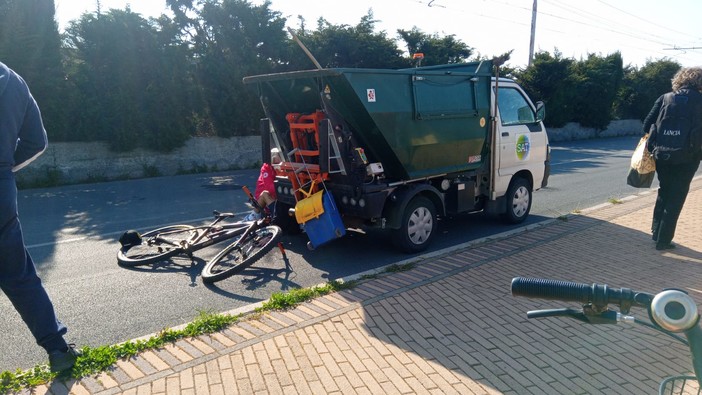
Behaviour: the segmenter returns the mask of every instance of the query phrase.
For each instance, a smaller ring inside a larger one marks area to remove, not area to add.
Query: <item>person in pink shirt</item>
[[[275,148],[271,150],[271,163],[264,163],[261,167],[259,176],[257,180],[254,196],[260,209],[264,209],[276,201],[277,197],[274,185],[274,181],[276,172],[273,166],[281,162],[279,151]],[[261,218],[261,214],[258,208],[253,207],[253,211],[243,219],[249,221]]]

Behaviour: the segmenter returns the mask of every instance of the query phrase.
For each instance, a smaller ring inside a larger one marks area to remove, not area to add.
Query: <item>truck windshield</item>
[[[528,124],[536,122],[534,112],[526,99],[519,90],[512,88],[499,88],[498,102],[498,106],[502,125]]]

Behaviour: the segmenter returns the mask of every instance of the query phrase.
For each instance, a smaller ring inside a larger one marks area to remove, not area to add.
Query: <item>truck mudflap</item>
[[[544,164],[544,174],[541,185],[541,189],[547,187],[550,174],[550,168],[551,168],[549,159]]]
[[[551,165],[550,167],[551,150],[550,145],[546,145],[546,159],[544,163],[544,173],[543,178],[541,184],[541,188],[545,188],[548,184],[548,180],[550,175],[550,171]]]
[[[484,210],[484,212],[490,215],[495,216],[500,215],[506,212],[506,201],[505,196],[501,196],[494,200],[487,200]]]

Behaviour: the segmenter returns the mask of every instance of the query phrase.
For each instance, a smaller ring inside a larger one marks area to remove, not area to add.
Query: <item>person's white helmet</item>
[[[271,163],[273,164],[277,164],[281,162],[282,162],[282,158],[280,154],[280,150],[277,148],[272,148],[270,152],[271,154]]]

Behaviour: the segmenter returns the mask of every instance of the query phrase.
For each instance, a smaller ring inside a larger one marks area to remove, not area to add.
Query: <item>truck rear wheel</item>
[[[422,251],[428,247],[430,241],[435,234],[436,224],[436,209],[433,203],[427,197],[417,196],[408,203],[403,214],[401,227],[393,232],[393,243],[401,250],[408,253],[414,253]]]
[[[512,224],[517,224],[523,222],[528,216],[530,211],[532,200],[532,191],[528,182],[526,179],[520,177],[513,180],[508,189],[506,196],[506,212],[502,215],[505,222]]]

